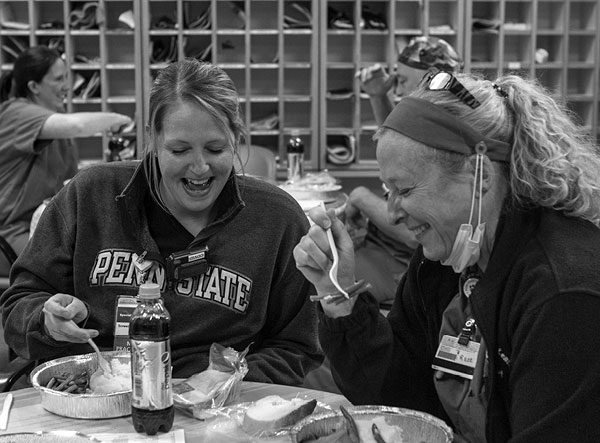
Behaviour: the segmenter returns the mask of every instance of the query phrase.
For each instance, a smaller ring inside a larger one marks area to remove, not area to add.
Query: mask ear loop
[[[478,177],[478,171],[480,171],[480,162],[481,154],[478,153],[476,157],[476,162],[474,175],[475,181],[473,190],[470,210],[469,221],[469,225],[473,226],[472,225],[473,214],[475,206],[476,192],[477,183]],[[481,208],[479,208],[479,219],[481,216]]]
[[[483,177],[483,155],[478,153],[478,157],[480,161],[479,168],[479,191],[478,212],[478,225],[481,225],[482,203],[482,199],[483,195],[482,193],[483,185],[482,187]]]
[[[477,154],[476,163],[476,169],[475,174],[477,180],[477,172],[479,172],[479,190],[478,213],[478,225],[482,224],[481,223],[482,206],[483,188],[482,184],[483,180],[483,156],[487,150],[487,147],[484,142],[480,142],[475,146],[475,150]],[[473,200],[474,203],[474,197]]]

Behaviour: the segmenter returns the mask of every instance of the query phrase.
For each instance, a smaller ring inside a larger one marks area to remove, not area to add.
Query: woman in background
[[[33,212],[46,199],[51,197],[63,186],[63,182],[73,177],[77,171],[78,154],[69,139],[75,137],[86,137],[107,131],[116,132],[122,127],[131,123],[130,117],[111,112],[88,112],[64,113],[63,103],[68,90],[68,73],[64,62],[56,50],[42,45],[26,49],[16,60],[12,72],[4,73],[0,82],[0,233],[18,254],[24,249],[29,237],[30,223]],[[0,275],[8,275],[7,263],[0,263]]]
[[[46,208],[30,242],[13,267],[13,284],[1,297],[6,343],[25,359],[45,359],[92,351],[86,341],[92,336],[100,347],[110,350],[115,344],[115,307],[120,295],[135,295],[141,281],[161,284],[166,307],[171,315],[171,346],[174,377],[188,377],[207,368],[210,346],[214,341],[240,351],[249,346],[247,380],[295,385],[301,383],[306,373],[322,362],[316,334],[316,309],[308,299],[310,285],[294,265],[293,248],[308,229],[308,220],[294,198],[277,187],[257,179],[234,175],[234,159],[243,131],[237,92],[232,81],[221,68],[189,59],[168,66],[159,73],[150,94],[149,146],[142,162],[122,162],[93,166],[82,171],[59,192]]]

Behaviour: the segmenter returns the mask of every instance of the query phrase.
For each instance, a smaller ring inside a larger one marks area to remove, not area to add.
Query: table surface
[[[47,411],[41,406],[40,395],[33,387],[10,392],[14,395],[13,407],[11,411],[7,430],[1,433],[6,433],[65,430],[76,431],[86,434],[121,433],[134,433],[131,416],[117,418],[94,420],[75,419],[59,416]],[[347,406],[352,405],[346,398],[338,394],[290,386],[251,382],[242,382],[241,392],[239,402],[248,402],[257,400],[268,395],[278,395],[286,399],[291,399],[300,395],[303,398],[312,398],[335,409],[342,405]],[[182,411],[176,409],[174,422],[172,430],[183,429],[185,433],[186,442],[202,441],[209,422],[201,421]],[[268,439],[270,443],[277,441],[290,441],[289,436],[281,439]],[[7,394],[0,394],[0,408],[3,401]]]

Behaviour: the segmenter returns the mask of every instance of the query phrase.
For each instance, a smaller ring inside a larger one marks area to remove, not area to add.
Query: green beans
[[[89,376],[86,370],[78,374],[62,373],[62,374],[51,378],[51,380],[47,383],[46,388],[53,389],[53,390],[79,394],[88,392],[89,383]]]

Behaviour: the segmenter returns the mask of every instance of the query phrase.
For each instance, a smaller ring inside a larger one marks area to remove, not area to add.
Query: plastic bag
[[[248,433],[244,428],[243,424],[245,415],[247,410],[257,402],[246,402],[204,411],[214,417],[207,425],[202,435],[201,440],[213,443],[257,443],[272,440],[280,441],[283,437],[286,441],[289,437],[291,430],[296,423],[271,431],[263,433]],[[318,401],[313,414],[329,413],[334,411],[332,407]],[[295,397],[305,400],[311,400],[313,398],[303,393],[297,393]]]
[[[217,343],[213,343],[210,348],[208,369],[193,375],[182,382],[173,385],[173,394],[174,404],[178,407],[188,411],[198,419],[206,419],[215,416],[209,413],[205,414],[205,410],[221,407],[234,402],[239,396],[241,382],[248,371],[248,367],[245,357],[249,350],[249,346],[240,353],[232,348],[227,348]]]

